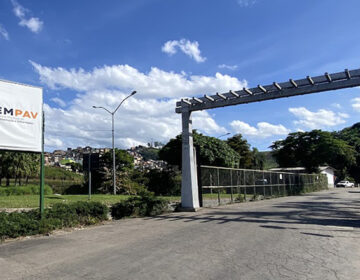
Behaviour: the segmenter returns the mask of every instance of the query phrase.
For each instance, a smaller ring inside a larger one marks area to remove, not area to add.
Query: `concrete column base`
[[[178,207],[176,210],[176,212],[197,212],[201,210],[203,208],[198,207],[200,208],[194,208],[182,207]]]

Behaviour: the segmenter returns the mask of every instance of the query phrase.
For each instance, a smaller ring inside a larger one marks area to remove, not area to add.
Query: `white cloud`
[[[349,114],[345,113],[338,112],[337,115],[341,118],[349,118],[350,117]]]
[[[40,32],[43,26],[43,22],[38,18],[35,18],[33,17],[29,19],[21,19],[21,22],[20,20],[19,25],[27,27],[33,32],[36,33]]]
[[[340,109],[342,108],[341,104],[337,103],[332,103],[331,106],[335,108]]]
[[[0,39],[2,36],[5,40],[9,40],[9,36],[7,30],[3,27],[4,26],[0,24]]]
[[[355,98],[351,100],[352,102],[352,107],[355,111],[360,112],[360,98]]]
[[[68,103],[66,109],[50,107],[47,103],[44,107],[46,115],[46,139],[61,139],[63,148],[89,145],[99,147],[111,147],[111,115],[102,109],[92,109],[93,105],[102,106],[111,110],[115,109],[121,100],[128,95],[134,88],[138,93],[124,102],[115,116],[116,146],[123,148],[150,142],[152,138],[164,143],[181,132],[181,124],[180,115],[175,113],[175,103],[181,97],[204,93],[208,93],[236,88],[241,88],[247,83],[230,76],[218,74],[214,76],[189,76],[185,73],[180,74],[163,71],[157,68],[152,68],[149,73],[143,73],[132,67],[127,65],[104,66],[88,72],[82,69],[77,70],[71,69],[45,67],[33,62],[34,70],[39,74],[41,82],[55,90],[65,88],[77,91],[76,97]],[[194,127],[207,134],[220,134],[226,131],[207,113],[207,111],[193,113]],[[51,147],[47,143],[47,148]]]
[[[193,59],[197,62],[199,63],[203,62],[207,59],[206,58],[201,56],[201,52],[199,49],[199,43],[196,41],[192,42],[186,39],[183,39],[179,40],[167,41],[162,47],[162,51],[170,55],[176,54],[177,53],[177,49],[179,49],[188,56]]]
[[[300,128],[311,129],[319,129],[326,128],[334,126],[345,123],[346,121],[345,119],[349,117],[349,115],[345,113],[337,113],[329,110],[321,109],[316,112],[312,112],[304,107],[300,107],[296,108],[289,108],[289,112],[296,116],[299,120],[294,121],[294,124]]]
[[[227,91],[231,89],[240,89],[248,84],[245,80],[241,81],[234,77],[217,73],[213,76],[198,76],[194,75],[190,76],[183,72],[181,73],[167,72],[155,67],[151,68],[150,72],[143,73],[128,65],[122,65],[104,66],[100,68],[95,68],[91,71],[87,72],[83,69],[72,69],[68,70],[60,67],[56,68],[52,68],[43,66],[34,62],[30,61],[34,68],[39,73],[41,82],[53,89],[64,88],[69,88],[78,91],[85,92],[97,90],[119,90],[125,92],[130,92],[134,89],[138,91],[141,98],[169,98],[198,95],[200,93],[214,93],[218,91]]]
[[[11,1],[13,5],[13,11],[15,15],[19,18],[20,18],[20,19],[25,17],[25,13],[28,11],[16,1],[15,0],[11,0]]]
[[[11,1],[13,5],[13,11],[16,17],[17,16],[20,20],[19,25],[22,26],[26,27],[31,31],[35,33],[39,33],[42,30],[43,26],[43,21],[36,17],[27,17],[26,15],[29,11],[29,10],[20,5],[16,0],[11,0]]]
[[[258,0],[237,0],[237,3],[242,7],[249,7],[254,5],[257,1]]]
[[[198,111],[193,113],[193,121],[194,125],[199,131],[209,135],[210,134],[215,134],[213,133],[220,134],[225,133],[228,131],[223,127],[219,126],[215,121],[209,114],[207,111]]]
[[[68,109],[55,108],[45,105],[46,123],[46,137],[61,139],[63,147],[71,147],[91,145],[92,146],[107,147],[111,147],[111,115],[102,109],[93,109],[91,105],[97,105],[113,110],[118,104],[127,94],[119,92],[105,92],[91,92],[78,96],[73,102]],[[134,96],[126,101],[115,115],[115,135],[117,147],[127,148],[135,145],[144,144],[153,139],[163,142],[167,141],[181,132],[181,128],[180,115],[174,113],[176,99],[165,101],[153,99],[139,99]],[[210,134],[225,131],[205,111],[194,115],[194,128],[198,129],[203,132]]]
[[[238,67],[238,65],[230,65],[222,64],[217,66],[219,67],[217,68],[223,69],[236,70]]]
[[[284,135],[286,135],[291,132],[281,124],[277,125],[275,125],[265,122],[259,122],[255,128],[247,123],[246,123],[239,120],[235,120],[230,123],[230,125],[235,132],[236,133],[240,133],[245,136],[256,138],[265,138],[273,136]]]
[[[58,138],[50,137],[46,137],[45,141],[45,145],[49,147],[53,147],[51,148],[56,149],[63,147],[64,143]]]
[[[50,100],[57,104],[61,107],[65,107],[66,106],[66,102],[65,102],[61,99],[57,97],[53,97],[55,98],[51,98]]]

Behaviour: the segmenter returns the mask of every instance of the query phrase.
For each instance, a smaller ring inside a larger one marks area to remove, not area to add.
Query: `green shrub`
[[[0,239],[5,239],[3,238],[10,237],[15,238],[20,236],[37,234],[39,226],[39,219],[38,214],[37,216],[33,210],[29,212],[25,212],[17,213],[19,212],[7,213],[3,213],[5,212],[0,213]]]
[[[45,213],[45,218],[50,219],[57,219],[61,221],[63,227],[69,227],[81,224],[87,225],[88,224],[93,224],[100,221],[107,219],[108,212],[109,210],[107,206],[99,202],[83,202],[79,201],[74,203],[66,204],[60,203],[54,204],[52,208],[47,209]]]
[[[119,219],[131,216],[136,217],[153,216],[158,215],[167,211],[168,207],[168,201],[164,199],[156,197],[151,193],[147,192],[142,192],[139,196],[133,197],[115,204],[111,208],[111,214],[114,219]]]
[[[181,192],[181,172],[176,172],[172,170],[151,170],[145,175],[147,178],[147,187],[149,191],[153,192],[157,195],[179,195]]]
[[[20,195],[38,195],[40,192],[40,186],[38,185],[28,185],[24,186],[16,186],[4,187],[0,187],[0,196]],[[44,189],[44,193],[45,195],[49,195],[53,193],[53,192],[49,185],[45,185]]]
[[[107,206],[97,202],[78,202],[74,203],[68,204],[57,203],[59,204],[54,204],[52,208],[45,209],[43,219],[40,219],[40,215],[38,210],[34,210],[27,212],[16,212],[10,213],[0,212],[0,240],[7,238],[14,238],[22,236],[48,233],[56,229],[81,225],[85,225],[94,224],[107,219],[108,212],[109,210]]]

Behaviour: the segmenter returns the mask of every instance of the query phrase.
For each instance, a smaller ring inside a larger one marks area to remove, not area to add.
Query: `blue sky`
[[[0,78],[44,87],[46,119],[46,150],[89,145],[96,146],[111,146],[110,117],[105,111],[93,109],[92,104],[113,109],[131,90],[138,90],[137,94],[126,102],[116,115],[116,145],[123,148],[158,140],[164,142],[180,132],[180,116],[174,113],[175,102],[181,98],[232,90],[264,84],[312,75],[342,71],[346,68],[355,69],[360,67],[359,1],[313,0],[294,1],[284,0],[216,0],[178,1],[174,0],[84,1],[12,1],[2,0],[0,6]],[[242,133],[252,146],[265,151],[274,140],[286,138],[287,133],[300,130],[306,131],[317,128],[331,131],[347,127],[360,120],[360,88],[349,89],[212,110],[194,114],[194,126],[206,135],[217,136],[227,133]]]

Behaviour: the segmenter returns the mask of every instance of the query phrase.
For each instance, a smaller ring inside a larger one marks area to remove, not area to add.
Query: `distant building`
[[[328,187],[330,188],[334,188],[335,186],[335,174],[334,174],[336,170],[332,167],[328,166],[320,166],[319,169],[321,174],[323,174],[327,176],[328,183]],[[284,168],[286,167],[282,168],[273,168],[269,170],[272,171],[279,171],[295,173],[306,173],[306,171],[304,167],[290,167]]]
[[[335,186],[335,181],[336,177],[334,173],[335,173],[336,169],[333,168],[329,166],[323,166],[319,167],[321,173],[326,175],[328,179],[328,187],[330,188],[334,188]]]
[[[76,149],[68,148],[64,151],[65,150],[55,150],[51,153],[45,153],[45,161],[46,165],[53,166],[58,166],[65,169],[71,170],[71,166],[67,165],[67,163],[75,162],[78,163],[83,164],[83,154],[91,152],[94,153],[98,153],[101,158],[105,153],[111,152],[111,148],[93,148],[89,146],[83,147],[77,147]],[[139,151],[145,147],[139,146],[127,150],[129,154],[133,155],[134,161],[134,165],[136,169],[143,170],[152,170],[154,169],[159,170],[163,170],[168,168],[167,163],[163,161],[151,159],[145,160]],[[161,143],[157,143],[155,144],[159,147]]]
[[[91,151],[94,153],[99,153],[101,157],[102,155],[111,150],[108,148],[93,148],[89,146],[87,146],[83,148],[82,147],[78,147],[74,149],[70,148],[68,148],[65,150],[55,150],[51,153],[45,153],[45,164],[48,166],[58,166],[67,169],[72,168],[65,164],[68,162],[74,162],[82,164],[83,160],[83,153],[87,153]]]

